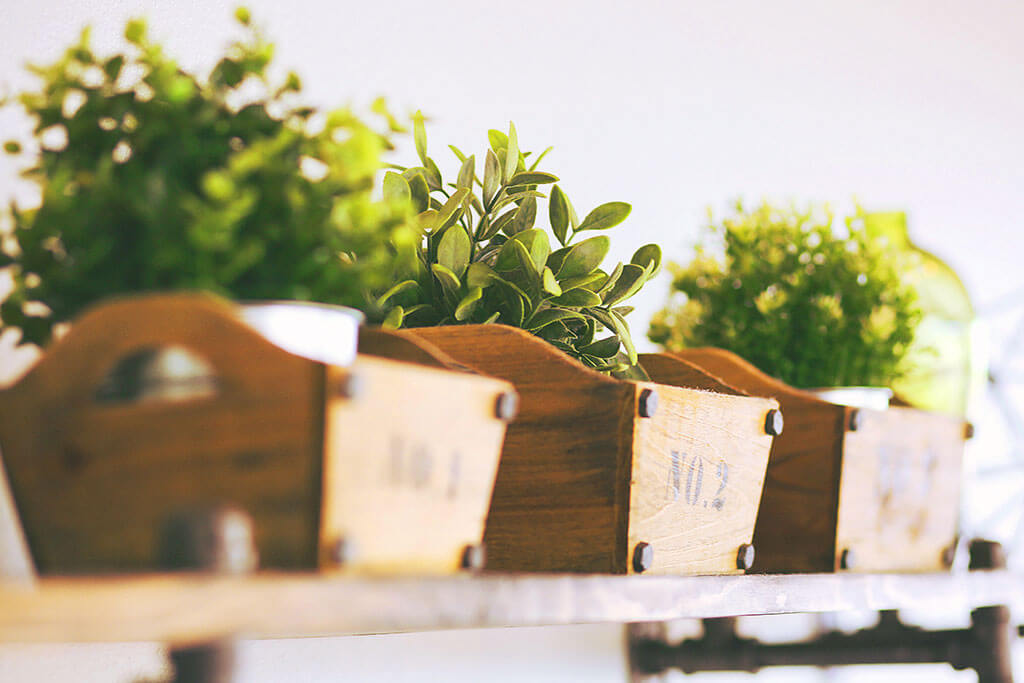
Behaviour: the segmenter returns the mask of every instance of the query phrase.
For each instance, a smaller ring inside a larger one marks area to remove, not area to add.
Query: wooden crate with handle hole
[[[230,503],[252,515],[261,567],[281,569],[343,568],[355,572],[450,572],[479,561],[479,546],[507,421],[495,408],[515,395],[510,383],[450,370],[439,350],[408,363],[361,355],[348,367],[329,365],[287,352],[244,323],[232,303],[206,295],[154,295],[111,301],[85,312],[18,383],[0,393],[0,442],[12,492],[37,569],[46,574],[141,571],[154,568],[161,525],[177,511]],[[170,391],[127,398],[109,390],[112,378],[153,351],[171,349],[205,370],[179,380]]]

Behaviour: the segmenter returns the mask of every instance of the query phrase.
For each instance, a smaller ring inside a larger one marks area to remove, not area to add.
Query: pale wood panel
[[[607,622],[633,622],[794,612],[895,609],[940,609],[965,612],[975,606],[1005,604],[1024,609],[1024,577],[1005,571],[984,571],[958,574],[874,575],[839,574],[678,577],[652,576],[504,576],[371,579],[341,578],[323,574],[261,573],[249,577],[223,578],[205,575],[143,575],[130,578],[42,579],[35,588],[0,583],[0,642],[87,642],[161,641],[174,645],[197,644],[235,633],[253,637],[295,637],[419,631],[441,629],[546,625]]]
[[[716,348],[686,349],[672,354],[690,361],[705,371],[752,395],[776,399],[780,404],[785,423],[784,432],[773,440],[754,537],[756,552],[755,571],[784,572],[830,571],[835,569],[835,537],[842,442],[849,409],[819,400],[812,395],[789,386],[765,374],[735,354]]]
[[[768,411],[779,406],[776,401],[722,394],[651,383],[639,383],[638,391],[647,388],[658,392],[658,410],[652,418],[638,419],[635,428],[629,534],[630,549],[642,540],[654,546],[654,564],[650,573],[741,573],[736,564],[740,544],[751,543],[772,437],[763,429]]]
[[[326,421],[322,519],[321,524],[321,566],[332,567],[331,550],[338,539],[346,539],[349,554],[344,569],[377,572],[449,572],[459,570],[464,546],[480,543],[503,442],[506,423],[496,417],[495,406],[499,395],[513,390],[506,382],[361,355],[350,369],[328,367],[329,394]],[[344,385],[350,375],[359,378],[360,391],[350,400],[330,390]]]
[[[961,419],[905,408],[893,407],[886,411],[861,410],[858,416],[858,430],[846,433],[840,491],[837,533],[837,562],[846,548],[852,549],[855,555],[854,571],[937,571],[945,568],[943,553],[954,543],[957,532],[962,465],[964,424]]]

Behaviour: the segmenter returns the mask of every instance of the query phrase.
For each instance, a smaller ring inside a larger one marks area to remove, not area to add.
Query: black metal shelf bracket
[[[957,670],[972,669],[978,673],[979,683],[1012,683],[1010,609],[1005,606],[985,606],[971,611],[971,627],[964,629],[929,631],[902,623],[896,610],[880,611],[878,625],[854,633],[830,632],[806,642],[767,644],[737,635],[735,618],[703,619],[704,635],[672,645],[659,636],[651,637],[649,625],[638,625],[630,630],[629,654],[634,681],[675,669],[688,673],[719,671],[755,672],[770,666],[803,666],[826,667],[869,664],[947,663]],[[1000,569],[1006,566],[1005,554],[998,542],[974,541],[971,545],[971,569]],[[1024,637],[1024,626],[1013,630]]]

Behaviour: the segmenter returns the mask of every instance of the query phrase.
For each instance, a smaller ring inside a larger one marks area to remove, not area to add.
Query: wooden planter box
[[[356,571],[447,572],[461,568],[465,547],[479,544],[506,425],[494,409],[513,389],[504,381],[360,355],[351,367],[330,366],[283,351],[241,321],[232,305],[209,296],[148,296],[112,302],[88,311],[17,385],[0,393],[0,441],[12,491],[36,566],[43,574],[154,569],[161,525],[176,511],[222,504],[236,505],[252,516],[261,567],[283,569],[344,568]],[[170,347],[185,349],[210,365],[215,389],[208,395],[177,400],[103,401],[96,394],[117,364],[141,351]]]
[[[852,408],[830,403],[771,378],[731,352],[708,348],[682,351],[675,355],[754,395],[775,398],[780,402],[787,425],[783,434],[774,440],[754,537],[757,553],[756,570],[769,572],[892,571],[934,571],[948,568],[956,539],[965,424],[962,419],[896,406],[883,411]]]
[[[521,330],[501,325],[469,325],[377,333],[379,345],[360,340],[366,352],[402,357],[394,339],[426,341],[465,365],[513,383],[521,398],[519,417],[508,429],[484,537],[488,549],[488,569],[508,571],[551,571],[674,574],[737,573],[749,562],[753,526],[772,437],[765,432],[767,414],[778,407],[776,401],[743,396],[679,360],[666,359],[678,369],[678,380],[660,383],[620,381],[592,371],[541,340]]]

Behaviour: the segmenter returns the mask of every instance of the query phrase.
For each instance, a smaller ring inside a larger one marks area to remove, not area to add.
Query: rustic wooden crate
[[[667,574],[738,573],[740,547],[750,543],[771,437],[764,432],[767,413],[778,407],[775,401],[744,396],[675,359],[665,361],[677,367],[679,380],[660,383],[620,381],[588,369],[545,342],[521,330],[500,325],[469,325],[378,333],[379,344],[361,343],[366,352],[402,357],[394,338],[425,340],[463,364],[513,383],[521,398],[519,418],[509,426],[484,536],[488,553],[488,568],[509,571],[552,571]],[[657,398],[657,409],[650,418],[642,416],[652,392]]]
[[[758,553],[756,570],[773,572],[884,571],[933,571],[948,568],[956,539],[965,423],[957,418],[900,407],[883,410],[857,409],[830,403],[767,376],[736,355],[719,349],[689,349],[675,354],[750,394],[778,399],[786,421],[784,434],[774,440],[754,537]]]
[[[43,574],[153,569],[161,525],[176,510],[234,503],[252,516],[262,567],[289,569],[342,566],[353,571],[448,572],[461,567],[465,546],[479,544],[506,425],[495,413],[496,402],[513,390],[506,382],[440,369],[446,360],[434,359],[434,367],[361,356],[350,367],[329,366],[283,351],[242,322],[231,304],[208,296],[146,296],[104,304],[83,315],[18,384],[0,393],[0,440],[13,493],[36,565]],[[183,347],[206,361],[215,370],[216,388],[214,395],[178,401],[101,402],[96,392],[117,362],[143,349]]]

